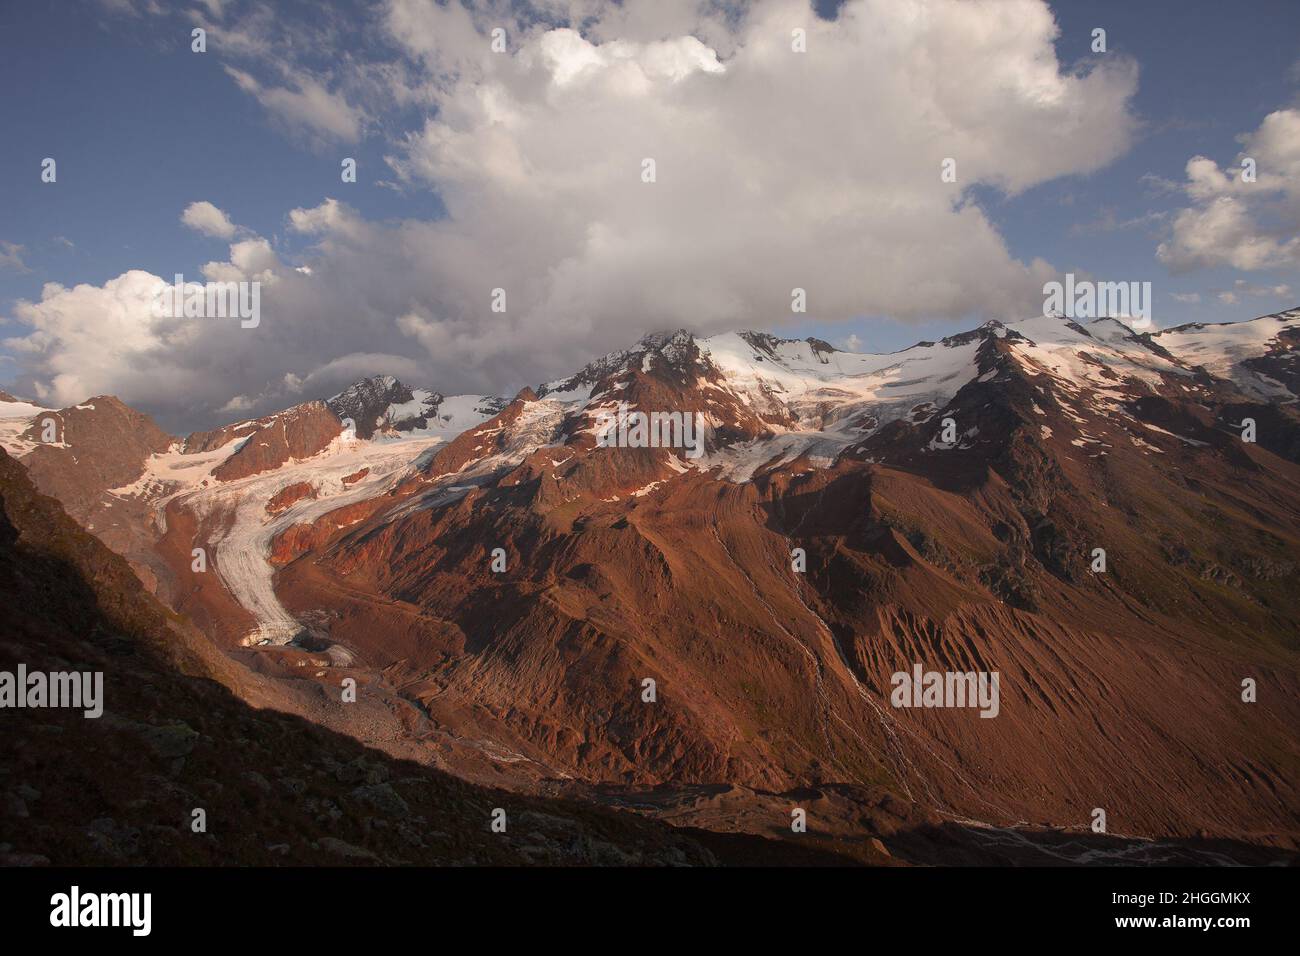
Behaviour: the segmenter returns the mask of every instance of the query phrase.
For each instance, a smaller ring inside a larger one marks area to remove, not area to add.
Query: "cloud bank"
[[[1245,271],[1288,269],[1300,266],[1300,152],[1300,109],[1283,109],[1268,114],[1256,130],[1238,137],[1243,146],[1234,166],[1222,170],[1212,159],[1195,155],[1186,165],[1186,182],[1180,187],[1192,204],[1179,211],[1173,221],[1171,237],[1157,248],[1157,257],[1175,273],[1224,266]],[[1254,162],[1255,181],[1245,178],[1242,163],[1248,159]]]
[[[514,17],[515,6],[489,4],[477,13],[427,0],[391,0],[371,17],[367,56],[348,57],[332,72],[295,65],[292,50],[240,26],[266,23],[263,9],[212,23],[215,54],[227,36],[232,81],[286,122],[343,144],[383,128],[390,177],[399,189],[435,191],[448,213],[439,220],[368,221],[346,202],[346,184],[314,207],[285,209],[286,244],[243,233],[210,199],[193,203],[181,213],[184,225],[229,244],[227,256],[202,266],[207,279],[262,281],[262,320],[256,330],[226,321],[154,319],[143,291],[161,279],[131,271],[98,287],[46,285],[39,301],[19,303],[14,316],[31,330],[8,341],[39,399],[60,405],[108,391],[156,412],[168,427],[198,426],[324,394],[363,373],[390,372],[443,391],[503,391],[554,376],[650,330],[683,326],[703,333],[789,321],[792,289],[806,289],[809,318],[1015,316],[1039,309],[1047,263],[1017,259],[969,190],[978,184],[1012,195],[1054,178],[1098,170],[1127,150],[1134,133],[1135,64],[1112,54],[1083,69],[1065,68],[1055,57],[1056,24],[1042,0],[849,0],[833,23],[793,0],[729,7],[667,0],[653,4],[541,3]],[[507,51],[492,51],[491,30],[506,29]],[[491,311],[494,289],[505,289],[506,313]],[[940,179],[946,159],[955,160],[956,183]],[[395,126],[396,109],[419,118]]]

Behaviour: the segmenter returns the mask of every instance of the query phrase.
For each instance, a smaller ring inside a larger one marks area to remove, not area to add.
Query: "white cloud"
[[[1174,216],[1171,238],[1157,246],[1157,257],[1177,273],[1224,266],[1246,271],[1294,268],[1300,264],[1300,156],[1300,109],[1285,109],[1270,113],[1256,130],[1238,137],[1243,146],[1235,165],[1223,170],[1212,160],[1200,155],[1188,160],[1183,191],[1193,203]],[[1248,158],[1255,161],[1257,182],[1243,182],[1241,162]]]
[[[188,227],[208,236],[228,239],[234,236],[237,229],[226,213],[208,201],[199,201],[188,204],[181,216],[181,222]]]
[[[237,395],[232,398],[217,411],[222,412],[236,414],[243,414],[250,411],[254,407],[255,401],[247,396]]]
[[[293,129],[304,131],[315,139],[325,142],[333,141],[356,142],[360,137],[364,113],[349,104],[343,95],[330,91],[318,80],[305,74],[293,75],[288,86],[268,86],[261,83],[248,72],[227,66],[226,71],[243,91],[251,95],[266,109]]]
[[[962,187],[984,182],[1014,193],[1056,176],[1096,169],[1126,149],[1133,126],[1127,104],[1136,80],[1131,63],[1111,59],[1086,76],[1060,70],[1052,51],[1055,25],[1043,4],[918,2],[851,2],[835,24],[815,19],[804,4],[775,3],[756,8],[735,34],[732,55],[721,62],[692,38],[647,43],[619,40],[597,43],[564,29],[516,40],[517,54],[458,65],[465,80],[449,83],[433,116],[390,157],[402,180],[435,186],[451,213],[457,242],[479,250],[480,288],[507,287],[525,314],[564,318],[584,340],[593,326],[618,323],[621,338],[646,327],[682,324],[706,330],[770,322],[788,303],[792,286],[808,288],[811,313],[830,321],[873,312],[908,317],[1022,310],[1041,289],[1041,264],[1017,262],[981,209],[963,198]],[[807,54],[789,49],[792,23],[809,30]],[[940,183],[940,162],[955,157],[960,186]],[[656,161],[658,182],[647,186],[639,176],[645,156]],[[439,33],[406,37],[426,57]]]
[[[133,17],[139,17],[145,15],[157,16],[163,14],[164,10],[156,0],[98,0],[99,4],[107,11],[117,15],[123,15]]]
[[[64,405],[123,386],[129,388],[134,365],[154,354],[161,358],[167,347],[184,345],[162,321],[151,318],[150,303],[163,280],[144,271],[132,270],[99,286],[83,284],[68,288],[56,283],[45,283],[39,303],[20,300],[15,307],[15,318],[32,329],[26,336],[7,339],[4,344],[27,368],[41,371],[33,380],[35,394],[42,400]],[[183,383],[174,379],[170,384],[175,388]]]
[[[209,281],[249,281],[274,282],[280,263],[268,242],[259,236],[233,243],[229,248],[230,256],[227,262],[210,262],[202,267],[203,274]]]
[[[397,61],[342,64],[329,90],[276,43],[284,86],[272,88],[244,70],[226,67],[238,84],[285,120],[333,140],[354,140],[372,126],[363,117],[383,88],[400,107],[429,104],[416,126],[393,135],[386,152],[403,191],[434,190],[448,212],[443,219],[370,221],[334,198],[287,212],[288,239],[311,244],[286,264],[264,238],[241,236],[225,261],[204,265],[205,277],[264,280],[261,324],[255,331],[208,324],[146,329],[97,359],[87,355],[77,329],[102,302],[71,303],[60,293],[23,305],[20,316],[47,329],[27,355],[29,376],[72,401],[76,390],[117,392],[171,416],[213,417],[237,395],[258,413],[286,400],[292,375],[305,396],[346,384],[346,377],[385,371],[445,391],[506,391],[569,371],[600,350],[624,345],[651,329],[685,326],[700,332],[773,325],[790,318],[791,289],[806,289],[810,319],[835,322],[879,313],[905,319],[1036,312],[1050,265],[1017,260],[968,188],[979,184],[1014,194],[1050,179],[1097,170],[1128,149],[1136,65],[1112,54],[1087,70],[1063,69],[1055,57],[1056,24],[1042,0],[849,0],[834,23],[817,19],[803,0],[777,0],[744,8],[673,0],[659,4],[543,3],[533,7],[573,14],[583,32],[515,21],[510,4],[490,3],[485,14],[422,0],[390,0],[381,23],[403,53]],[[499,23],[509,27],[509,54],[492,54],[486,32]],[[808,53],[791,52],[795,26],[808,30]],[[508,313],[490,311],[492,289],[507,290]],[[940,181],[941,161],[956,159],[958,184]],[[656,160],[657,182],[642,182],[642,160]],[[82,356],[92,359],[73,387],[67,378]]]
[[[320,236],[332,233],[354,235],[363,234],[364,225],[355,213],[333,198],[327,198],[321,205],[311,208],[296,208],[289,212],[289,225],[292,230],[305,235]]]

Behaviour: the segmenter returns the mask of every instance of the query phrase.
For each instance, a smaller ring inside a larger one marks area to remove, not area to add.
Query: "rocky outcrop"
[[[39,489],[61,500],[68,511],[80,520],[87,520],[100,503],[105,491],[130,484],[142,474],[145,461],[150,455],[166,451],[175,439],[158,428],[149,416],[130,407],[113,396],[96,396],[81,404],[39,415],[20,436],[35,445],[22,461]]]
[[[290,461],[310,458],[322,451],[344,431],[341,421],[323,402],[309,402],[258,422],[260,427],[250,433],[230,456],[212,471],[213,478],[223,481],[233,481],[277,468]]]
[[[382,375],[360,380],[327,401],[329,408],[341,419],[351,419],[354,423],[357,436],[364,439],[370,438],[386,417],[391,406],[412,402],[414,398],[413,390],[392,376]],[[439,401],[442,396],[434,396]],[[436,408],[436,399],[432,404]]]
[[[266,504],[266,511],[273,515],[282,512],[297,502],[306,498],[316,498],[316,487],[311,482],[296,482],[286,486],[276,493]]]

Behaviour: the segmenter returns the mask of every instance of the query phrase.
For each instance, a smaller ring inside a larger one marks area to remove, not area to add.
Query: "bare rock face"
[[[96,396],[77,406],[36,414],[18,440],[28,444],[22,462],[38,489],[57,498],[74,518],[99,535],[116,552],[130,556],[135,572],[154,587],[162,565],[153,552],[154,538],[148,507],[138,500],[115,493],[116,489],[129,488],[144,475],[149,457],[164,452],[176,442],[143,413],[110,396]]]
[[[131,408],[113,396],[96,396],[82,404],[38,415],[20,437],[35,444],[22,461],[40,490],[60,500],[71,514],[84,522],[98,505],[105,490],[129,484],[142,474],[145,461],[151,454],[164,452],[175,440],[157,427],[148,415]],[[52,435],[54,442],[44,441]]]
[[[380,433],[391,435],[414,432],[429,429],[446,430],[448,423],[467,413],[466,404],[473,407],[472,415],[486,417],[499,412],[507,403],[502,399],[492,396],[475,396],[467,403],[465,395],[450,403],[441,392],[420,388],[413,388],[386,374],[359,380],[340,393],[327,400],[329,406],[341,419],[353,422],[358,438],[369,439]],[[461,428],[469,426],[467,421]]]
[[[216,451],[236,439],[246,438],[260,430],[269,419],[245,421],[208,430],[191,433],[183,442],[183,451],[187,454],[196,454]]]
[[[1286,389],[1294,394],[1300,394],[1300,329],[1293,327],[1280,329],[1277,339],[1270,344],[1264,354],[1247,359],[1241,364],[1249,370],[1263,375],[1282,384]]]
[[[364,439],[371,438],[376,429],[385,419],[390,408],[412,402],[415,396],[412,389],[392,376],[382,375],[360,380],[329,400],[327,404],[340,419],[351,419],[355,424],[357,436]],[[434,408],[442,397],[436,395],[433,403]]]
[[[327,542],[343,528],[354,525],[368,517],[387,503],[381,499],[369,499],[335,509],[309,523],[294,523],[280,531],[271,539],[268,560],[273,566],[281,566]]]
[[[267,502],[266,509],[269,514],[278,514],[304,498],[315,498],[317,493],[315,486],[309,482],[295,482],[285,487],[278,492]]]
[[[274,469],[294,459],[301,460],[310,458],[324,450],[344,429],[339,417],[323,402],[316,401],[303,404],[273,416],[257,420],[260,427],[248,434],[236,451],[211,473],[220,481],[232,481]]]
[[[464,432],[440,448],[425,467],[425,472],[430,475],[458,474],[471,464],[506,452],[520,437],[530,419],[529,406],[537,403],[537,398],[532,389],[526,387],[494,417],[480,425]],[[553,424],[558,424],[558,417],[553,417]]]

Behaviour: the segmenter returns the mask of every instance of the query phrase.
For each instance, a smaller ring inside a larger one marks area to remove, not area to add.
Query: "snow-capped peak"
[[[1267,400],[1294,401],[1300,393],[1300,368],[1295,359],[1295,350],[1300,341],[1300,308],[1239,322],[1216,324],[1193,323],[1163,330],[1154,334],[1152,339],[1188,365],[1204,367],[1210,374],[1230,380],[1249,395]]]

